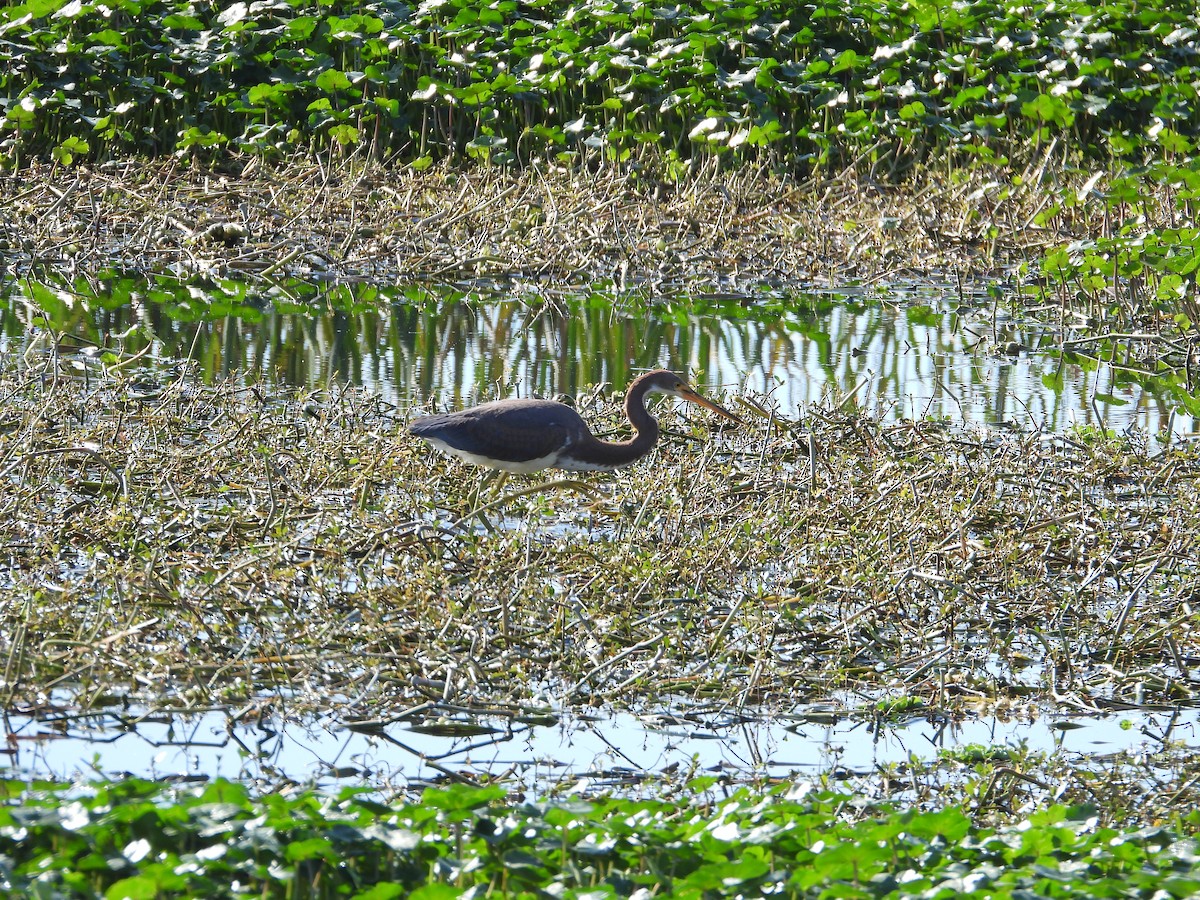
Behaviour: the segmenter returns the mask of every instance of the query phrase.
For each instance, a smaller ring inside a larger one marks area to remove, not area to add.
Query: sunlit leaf
[[[345,73],[334,69],[328,69],[317,76],[315,83],[320,89],[331,93],[349,88],[351,84]]]
[[[156,900],[159,896],[159,886],[156,880],[148,877],[137,876],[116,881],[104,894],[105,900]]]

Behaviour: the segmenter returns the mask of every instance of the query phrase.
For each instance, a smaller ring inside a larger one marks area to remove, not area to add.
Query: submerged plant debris
[[[252,384],[199,385],[186,371],[121,369],[118,359],[32,352],[4,359],[1,457],[4,606],[0,633],[5,709],[51,716],[137,704],[153,709],[265,706],[296,714],[334,709],[344,719],[385,719],[432,700],[465,708],[568,708],[617,703],[636,710],[702,705],[754,715],[821,705],[845,711],[903,699],[893,712],[962,717],[981,710],[1028,717],[1050,710],[1101,710],[1193,702],[1200,676],[1196,613],[1199,460],[1191,443],[1153,449],[1145,436],[965,430],[932,421],[888,423],[850,405],[814,407],[790,422],[759,395],[739,398],[750,428],[723,431],[703,415],[660,407],[666,435],[650,459],[617,475],[592,479],[598,498],[559,492],[531,494],[471,517],[479,475],[404,435],[408,414],[355,389],[303,396],[273,395]],[[585,395],[580,410],[602,432],[620,430],[617,397]]]

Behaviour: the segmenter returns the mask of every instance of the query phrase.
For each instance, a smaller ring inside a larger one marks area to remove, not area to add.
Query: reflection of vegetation
[[[522,386],[547,393],[574,392],[604,381],[623,386],[637,371],[662,365],[710,374],[716,358],[792,363],[792,332],[829,344],[829,336],[820,330],[833,302],[799,295],[758,300],[701,300],[660,305],[620,302],[601,294],[581,295],[555,301],[499,299],[453,288],[418,287],[388,288],[363,284],[326,284],[293,280],[264,290],[233,279],[184,281],[161,275],[149,279],[109,274],[68,283],[24,282],[13,293],[9,309],[24,309],[22,316],[9,318],[9,334],[16,335],[28,324],[41,324],[86,343],[104,347],[120,334],[123,350],[137,352],[153,341],[160,356],[173,359],[197,358],[210,379],[241,371],[270,380],[308,385],[330,375],[365,384],[391,382],[425,395],[441,389],[457,396]],[[726,327],[732,317],[745,327]]]
[[[1096,372],[1102,362],[1112,374],[1112,383],[1108,392],[1093,391],[1092,396],[1099,402],[1107,406],[1127,405],[1128,400],[1116,395],[1114,391],[1136,388],[1150,396],[1169,398],[1191,416],[1200,418],[1200,395],[1193,380],[1194,376],[1185,365],[1175,368],[1153,359],[1137,364],[1131,361],[1126,363],[1114,360],[1112,352],[1104,352],[1094,357],[1075,352],[1060,352],[1051,350],[1048,355],[1059,357],[1084,372]],[[1129,357],[1124,351],[1121,356]],[[1121,347],[1126,352],[1129,347]]]
[[[194,359],[208,382],[234,375],[284,384],[319,386],[333,379],[410,397],[440,396],[447,404],[516,391],[575,394],[605,382],[619,389],[639,371],[663,365],[695,374],[712,389],[722,377],[759,377],[790,406],[856,390],[860,403],[912,399],[925,407],[903,407],[903,414],[926,412],[960,417],[965,401],[987,422],[1027,416],[1064,426],[1070,420],[1100,423],[1137,388],[1164,408],[1149,427],[1164,428],[1172,404],[1198,414],[1183,368],[1152,371],[1124,364],[1106,351],[1099,358],[1076,352],[1056,357],[1057,335],[1032,334],[1023,341],[1051,357],[1050,369],[1041,375],[1044,400],[1013,396],[1011,367],[992,358],[995,342],[964,306],[947,316],[935,302],[883,305],[831,294],[712,295],[656,301],[600,291],[555,298],[514,298],[433,285],[395,287],[288,280],[277,283],[130,276],[109,272],[90,279],[18,282],[1,312],[4,334],[21,340],[29,324],[40,323],[76,343],[135,353],[147,348],[162,360]]]

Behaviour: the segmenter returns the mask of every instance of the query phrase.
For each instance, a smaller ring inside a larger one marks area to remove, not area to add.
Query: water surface
[[[1107,716],[1045,716],[1029,722],[985,717],[937,723],[917,716],[904,722],[880,723],[851,716],[814,721],[803,715],[723,722],[674,715],[642,716],[610,711],[584,719],[564,716],[555,724],[515,724],[508,721],[473,717],[466,722],[492,728],[492,733],[456,737],[429,733],[396,722],[370,734],[328,718],[302,722],[267,718],[257,722],[235,721],[224,712],[171,716],[75,716],[58,726],[21,717],[10,719],[9,765],[22,776],[60,779],[131,774],[148,778],[233,778],[276,784],[286,780],[326,785],[367,783],[391,791],[446,779],[448,771],[467,778],[498,778],[538,794],[552,787],[593,791],[630,789],[690,774],[724,774],[732,779],[812,777],[833,770],[847,776],[867,776],[882,766],[920,761],[934,763],[942,752],[974,747],[996,752],[1063,754],[1075,758],[1137,750],[1156,752],[1167,739],[1200,748],[1200,710],[1139,711]]]
[[[1008,314],[996,293],[935,283],[895,284],[886,289],[664,297],[598,291],[562,292],[524,283],[440,287],[290,282],[267,286],[235,281],[184,282],[167,275],[149,279],[111,274],[68,281],[11,283],[0,303],[0,349],[10,353],[44,349],[52,334],[62,352],[143,351],[163,364],[193,359],[205,381],[234,377],[312,390],[340,383],[361,386],[400,407],[456,406],[499,396],[577,394],[601,383],[621,387],[641,371],[661,366],[688,373],[708,391],[748,390],[770,394],[784,415],[798,416],[807,404],[852,401],[887,418],[931,416],[968,424],[1060,431],[1077,426],[1191,434],[1200,406],[1175,375],[1067,351],[1077,334]]]

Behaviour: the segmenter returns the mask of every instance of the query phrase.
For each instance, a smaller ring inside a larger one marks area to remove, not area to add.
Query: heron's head
[[[674,373],[664,370],[658,370],[641,377],[648,383],[647,392],[667,394],[708,409],[738,424],[745,424],[741,419],[718,404],[702,396],[682,378]]]

